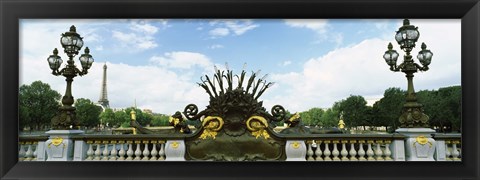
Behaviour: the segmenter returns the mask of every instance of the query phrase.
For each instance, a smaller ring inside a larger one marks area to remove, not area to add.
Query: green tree
[[[153,121],[152,119],[151,125],[156,126],[169,126],[169,117],[168,115],[160,114],[154,114],[153,117]]]
[[[366,104],[367,104],[366,100],[361,96],[357,95],[350,95],[349,97],[340,103],[340,111],[343,112],[343,117],[347,127],[351,127],[362,126],[368,125],[367,119],[368,120],[367,108]]]
[[[136,121],[142,125],[143,126],[149,125],[154,117],[147,115],[149,113],[145,113],[140,110],[140,109],[132,107],[130,107],[125,109],[125,113],[129,115],[132,110],[134,110],[136,114]]]
[[[336,110],[333,108],[328,108],[323,114],[320,118],[321,126],[324,127],[337,127],[339,118],[338,120],[339,115],[338,110]]]
[[[442,109],[445,109],[445,111],[441,111],[445,114],[444,117],[449,119],[449,123],[451,124],[451,130],[454,131],[460,131],[461,129],[461,120],[462,104],[461,106],[462,97],[461,86],[454,86],[450,87],[441,88],[438,90],[438,94],[443,101],[442,100],[441,106],[442,104]],[[448,117],[446,113],[450,113],[450,117]]]
[[[61,95],[56,91],[51,89],[49,84],[44,83],[40,81],[36,81],[28,85],[24,85],[20,86],[19,91],[19,110],[20,128],[29,127],[39,131],[43,127],[48,127],[50,124],[52,118],[56,115],[57,111],[60,106],[60,101]]]
[[[102,123],[107,124],[111,127],[119,127],[123,122],[119,119],[115,118],[115,114],[111,108],[108,108],[100,114],[100,118]]]
[[[314,126],[318,125],[322,126],[321,117],[325,111],[320,108],[312,108],[307,111],[303,112],[300,113],[301,118],[305,125]]]
[[[125,111],[118,111],[114,112],[114,115],[116,120],[121,126],[122,127],[130,127],[130,113],[127,114]]]
[[[431,91],[427,90],[421,91],[417,93],[418,100],[424,107],[425,114],[429,115],[429,122],[432,127],[438,127],[440,132],[459,131],[461,126],[461,86],[453,86],[451,87],[440,88],[437,90],[433,90]]]
[[[83,98],[80,98],[75,101],[76,114],[76,118],[78,119],[82,126],[89,128],[96,126],[100,124],[100,115],[103,109],[99,106],[94,104],[91,100]]]
[[[391,130],[394,130],[398,128],[400,124],[399,122],[399,118],[402,112],[403,106],[406,100],[405,97],[407,93],[399,88],[392,87],[385,90],[382,98],[373,105],[372,110],[373,116],[372,118],[373,124],[381,126],[388,126],[392,127]]]

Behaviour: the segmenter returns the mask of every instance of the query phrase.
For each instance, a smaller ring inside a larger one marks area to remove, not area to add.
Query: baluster
[[[348,152],[346,147],[346,143],[348,143],[348,141],[344,140],[341,141],[342,144],[341,157],[342,155],[341,160],[343,161],[347,161],[349,160],[347,156],[348,156]]]
[[[334,141],[333,142],[333,149],[332,153],[333,157],[333,161],[340,161],[340,158],[338,157],[340,154],[339,150],[338,152],[337,144],[341,142],[337,140],[336,140]]]
[[[357,152],[356,151],[354,147],[354,146],[357,141],[355,140],[351,140],[350,143],[351,144],[349,153],[350,157],[350,161],[357,161],[358,159],[356,157]]]
[[[88,146],[89,144],[89,149],[87,151],[87,156],[86,160],[93,160],[94,151],[93,150],[93,141],[87,141]]]
[[[452,147],[453,145],[452,150],[452,157],[453,161],[461,161],[461,159],[459,157],[460,154],[457,148],[457,144],[461,143],[459,142],[461,141],[452,141]]]
[[[359,148],[358,153],[359,157],[358,160],[361,161],[366,161],[367,159],[365,157],[366,152],[365,151],[363,147],[363,145],[365,142],[364,140],[360,140],[358,141],[359,143]]]
[[[312,148],[312,141],[307,141],[307,161],[312,161],[314,160],[313,155],[314,154]]]
[[[159,141],[160,147],[159,153],[159,157],[158,160],[165,160],[165,152],[164,147],[165,141]]]
[[[26,142],[27,148],[27,150],[25,154],[25,158],[24,161],[30,161],[34,158],[33,157],[32,142]]]
[[[36,161],[37,159],[37,154],[38,142],[33,142],[33,146],[36,148],[34,148],[33,157],[32,161]]]
[[[314,160],[318,161],[322,161],[324,159],[321,157],[322,155],[321,145],[322,141],[320,140],[318,140],[316,141],[317,147],[315,151],[316,159]]]
[[[110,160],[109,159],[109,152],[108,148],[109,144],[108,145],[109,141],[103,141],[104,147],[104,151],[103,149],[102,156],[103,156],[101,160],[104,161]]]
[[[117,161],[123,161],[125,160],[125,156],[126,152],[124,147],[125,145],[125,141],[119,141],[120,149],[118,153],[119,155],[119,159],[118,157]]]
[[[374,151],[372,149],[372,147],[371,147],[374,142],[375,141],[369,140],[367,142],[368,147],[367,148],[367,156],[368,156],[367,160],[370,161],[374,161],[375,159],[373,158],[374,154]]]
[[[133,141],[127,141],[128,145],[127,156],[128,156],[126,160],[133,160],[133,153],[134,155],[133,148]]]
[[[97,147],[94,154],[95,154],[95,156],[94,160],[98,161],[101,160],[101,142],[99,141],[95,141],[96,146],[97,144],[96,148]]]
[[[445,141],[445,148],[446,160],[448,161],[452,161],[453,159],[449,156],[451,156],[451,152],[449,146],[451,143],[451,141],[447,141],[449,140]]]
[[[151,157],[150,159],[151,161],[155,161],[159,158],[157,158],[158,152],[156,148],[157,142],[158,141],[151,141],[152,145]]]
[[[144,147],[143,153],[143,157],[142,160],[147,161],[145,160],[149,160],[150,151],[149,148],[149,141],[143,141]]]
[[[117,158],[117,149],[116,147],[117,141],[111,141],[112,146],[113,146],[111,151],[110,152],[110,156],[109,160],[111,161],[115,161]]]
[[[141,142],[142,141],[134,141],[136,145],[135,156],[134,160],[138,160],[137,161],[141,160],[141,156],[142,152],[140,148]]]
[[[392,161],[393,159],[391,157],[392,154],[390,148],[391,140],[386,140],[385,143],[385,152],[384,150],[385,160],[388,161]]]
[[[324,161],[331,161],[332,159],[330,158],[331,152],[329,148],[329,143],[332,141],[326,140],[328,141],[324,141],[325,147],[325,149],[323,153],[325,157],[324,156]]]
[[[24,147],[25,142],[21,142],[19,143],[20,145],[19,154],[18,158],[19,156],[19,161],[24,161],[25,159],[26,152],[25,151],[25,145]]]
[[[383,156],[383,152],[381,148],[381,144],[384,142],[381,140],[377,140],[376,143],[376,148],[375,153],[377,162],[378,161],[384,161],[384,158],[381,156]]]

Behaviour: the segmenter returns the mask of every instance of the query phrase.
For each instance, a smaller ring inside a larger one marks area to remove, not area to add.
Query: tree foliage
[[[152,120],[153,120],[153,116],[151,114],[142,112],[142,110],[137,108],[131,107],[127,108],[124,111],[129,117],[132,110],[134,110],[136,114],[136,121],[142,125],[145,126],[150,125]]]
[[[347,127],[363,126],[370,125],[367,123],[369,118],[368,116],[367,109],[366,103],[367,104],[366,100],[361,96],[357,95],[350,95],[348,98],[340,103],[340,111],[343,112],[343,119],[346,124]]]
[[[361,96],[352,95],[345,99],[340,100],[334,103],[332,107],[327,109],[314,108],[300,113],[302,120],[306,125],[328,127],[337,127],[339,119],[340,113],[343,112],[343,119],[347,127],[366,126],[384,126],[392,131],[398,128],[400,124],[398,120],[402,112],[403,106],[406,100],[406,91],[393,87],[385,90],[382,98],[371,107],[366,105],[366,100]],[[461,86],[453,86],[441,88],[437,90],[423,90],[416,93],[418,100],[424,107],[424,113],[430,117],[429,123],[432,128],[438,128],[440,132],[457,131],[461,130]]]
[[[152,126],[169,126],[169,117],[168,115],[160,114],[154,114],[153,117],[153,119],[151,123]]]
[[[99,106],[93,103],[90,99],[80,98],[75,101],[76,114],[76,118],[78,119],[82,126],[89,128],[96,126],[100,124],[100,115],[102,111],[102,107]]]
[[[441,132],[452,131],[459,131],[461,128],[461,86],[453,86],[451,87],[447,87],[441,88],[437,90],[427,90],[421,91],[417,93],[418,101],[424,105],[424,111],[430,118],[429,122],[432,127],[438,127]]]
[[[122,122],[117,121],[120,119],[115,118],[115,114],[113,110],[110,108],[108,108],[100,114],[101,123],[104,124],[109,127],[118,127],[120,126]]]
[[[60,106],[60,101],[61,95],[56,91],[51,89],[49,85],[40,81],[36,81],[28,85],[24,85],[20,86],[19,91],[19,112],[20,128],[29,127],[33,129],[38,130],[49,126],[52,118],[56,115],[57,111]]]
[[[406,101],[405,96],[407,91],[404,91],[399,88],[394,88],[392,87],[385,90],[383,97],[373,105],[373,110],[372,108],[374,120],[373,124],[377,126],[389,126],[393,129],[397,129],[400,125],[399,118],[402,112],[402,108]]]

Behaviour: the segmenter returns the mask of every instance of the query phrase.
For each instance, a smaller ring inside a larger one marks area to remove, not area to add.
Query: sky
[[[382,57],[390,41],[400,55],[397,63],[403,62],[403,54],[394,38],[395,33],[402,24],[402,19],[20,19],[20,82],[19,86],[38,80],[50,84],[51,88],[63,95],[66,87],[65,77],[52,75],[46,59],[52,54],[54,48],[58,48],[59,54],[64,61],[63,68],[68,57],[63,51],[60,42],[61,34],[68,31],[71,25],[75,25],[79,34],[85,39],[80,55],[87,46],[95,60],[87,75],[74,77],[72,92],[75,99],[84,98],[97,102],[100,98],[103,64],[107,65],[107,91],[111,108],[125,108],[134,106],[135,101],[138,108],[152,110],[157,113],[168,114],[183,110],[186,105],[192,103],[197,104],[200,110],[205,109],[209,99],[205,90],[197,85],[201,76],[214,74],[214,65],[223,70],[227,67],[239,75],[246,62],[245,70],[250,74],[261,70],[259,78],[267,74],[266,81],[276,83],[259,98],[267,109],[277,104],[281,105],[291,112],[301,112],[315,107],[326,108],[331,107],[334,102],[345,99],[351,95],[361,95],[371,104],[382,97],[385,90],[390,87],[406,89],[407,83],[404,73],[391,71]],[[434,53],[429,71],[416,73],[414,79],[415,90],[431,90],[461,84],[461,19],[411,19],[410,23],[418,28],[420,35],[417,46],[412,52],[414,58],[418,54],[422,41]],[[79,55],[74,58],[77,66],[80,70]]]

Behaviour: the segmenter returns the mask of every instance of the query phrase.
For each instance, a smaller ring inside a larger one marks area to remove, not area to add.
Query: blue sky
[[[85,45],[89,47],[95,60],[89,74],[83,77],[76,77],[74,81],[73,94],[75,98],[87,98],[97,102],[100,94],[102,66],[105,62],[108,67],[108,89],[110,105],[115,108],[124,108],[133,105],[135,98],[140,108],[147,108],[159,113],[172,114],[190,103],[197,103],[201,109],[208,103],[208,95],[196,84],[204,74],[213,74],[213,65],[223,69],[226,62],[235,74],[241,71],[243,64],[247,63],[246,70],[250,72],[261,69],[261,76],[269,74],[267,80],[277,83],[261,97],[267,109],[276,104],[280,104],[291,111],[304,111],[314,107],[330,107],[334,102],[345,98],[352,94],[364,96],[371,102],[381,97],[387,87],[399,87],[405,90],[406,82],[403,74],[390,72],[382,57],[389,41],[403,55],[394,39],[395,32],[401,25],[402,20],[349,20],[345,19],[327,20],[289,20],[277,19],[231,20],[204,19],[92,20],[49,20],[25,19],[20,21],[20,85],[39,80],[51,84],[52,88],[63,94],[65,86],[64,78],[51,75],[46,60],[54,48],[62,49],[59,42],[60,34],[67,31],[71,25],[75,25],[79,34],[84,37]],[[430,71],[418,73],[414,80],[416,90],[431,89],[460,84],[460,20],[420,20],[412,19],[411,24],[419,26],[420,38],[418,44],[424,41],[434,54]],[[63,59],[67,58],[66,54],[60,53]],[[414,55],[419,51],[418,47],[413,51]],[[444,45],[447,40],[450,45]]]

